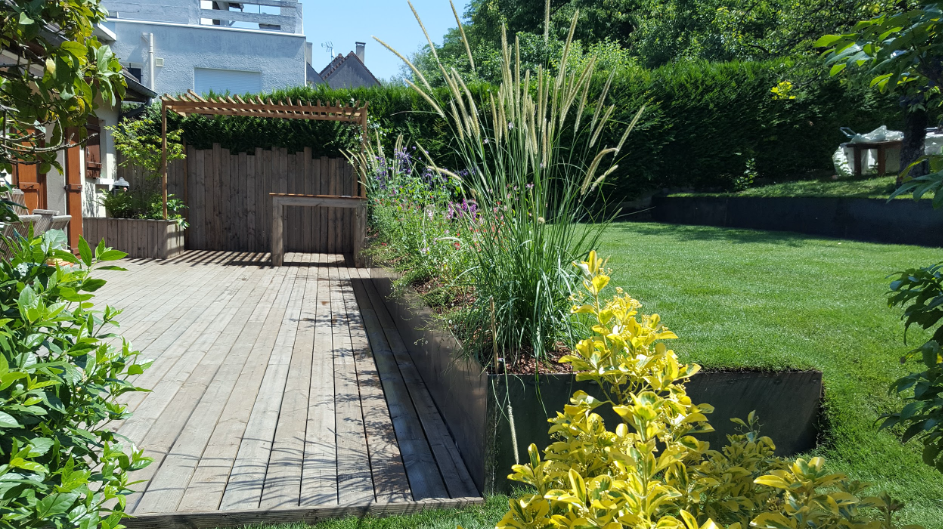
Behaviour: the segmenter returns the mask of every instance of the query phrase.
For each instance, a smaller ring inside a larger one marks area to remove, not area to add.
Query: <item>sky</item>
[[[304,19],[304,30],[307,40],[313,44],[313,66],[319,71],[329,63],[331,57],[322,44],[326,42],[333,43],[333,55],[348,53],[355,50],[355,42],[365,42],[365,64],[377,78],[384,81],[399,73],[402,61],[372,38],[376,36],[407,57],[411,56],[426,40],[408,5],[406,0],[302,0]],[[411,0],[435,44],[441,44],[444,35],[448,29],[457,26],[448,0]],[[466,0],[456,0],[455,4],[460,15],[464,12]]]

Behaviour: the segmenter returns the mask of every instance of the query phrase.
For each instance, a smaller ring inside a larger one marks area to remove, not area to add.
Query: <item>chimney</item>
[[[365,64],[365,42],[356,42],[356,54],[361,61]]]

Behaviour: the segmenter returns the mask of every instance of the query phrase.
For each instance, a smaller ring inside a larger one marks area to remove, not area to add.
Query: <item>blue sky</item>
[[[344,0],[338,1],[302,0],[304,16],[304,28],[307,40],[313,44],[313,66],[319,70],[328,64],[330,57],[321,44],[329,41],[333,43],[335,56],[339,53],[345,54],[354,50],[356,41],[366,42],[366,65],[378,79],[387,80],[399,72],[401,61],[372,38],[374,35],[408,57],[427,42],[408,5],[406,0]],[[456,25],[448,0],[412,0],[430,36],[439,45],[446,30]],[[466,0],[457,0],[455,3],[460,15],[464,12]]]

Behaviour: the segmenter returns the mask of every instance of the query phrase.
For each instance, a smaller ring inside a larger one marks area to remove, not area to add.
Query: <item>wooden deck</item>
[[[348,267],[342,255],[287,253],[284,267],[271,268],[268,255],[225,252],[188,252],[172,260],[131,260],[124,264],[128,272],[100,272],[108,282],[95,301],[123,309],[121,333],[154,364],[133,382],[153,392],[126,396],[133,417],[113,427],[155,459],[149,467],[132,476],[145,481],[128,500],[128,511],[139,517],[128,524],[134,527],[213,527],[267,521],[307,520],[349,512],[405,512],[428,505],[462,505],[481,501],[464,464],[366,270]]]

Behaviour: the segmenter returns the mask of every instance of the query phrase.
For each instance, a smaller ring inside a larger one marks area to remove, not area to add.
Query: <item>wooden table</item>
[[[361,254],[366,230],[366,198],[362,197],[327,195],[308,195],[277,193],[270,193],[272,200],[273,221],[272,226],[272,260],[273,266],[282,266],[285,252],[284,245],[284,210],[286,206],[325,207],[344,208],[353,209],[356,217],[351,235],[355,266],[362,266]]]
[[[900,148],[902,145],[902,140],[894,140],[892,141],[847,143],[846,146],[850,146],[853,150],[854,170],[854,176],[861,177],[863,168],[863,155],[864,151],[875,149],[877,152],[877,174],[882,176],[886,174],[886,149],[889,147],[896,147]]]

